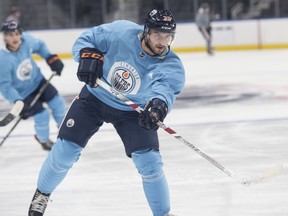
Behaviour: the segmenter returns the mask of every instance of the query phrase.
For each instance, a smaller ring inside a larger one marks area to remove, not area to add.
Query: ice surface
[[[185,89],[176,102],[174,110],[165,118],[165,123],[236,175],[247,176],[258,174],[278,164],[286,163],[288,158],[288,69],[288,50],[277,50],[273,51],[218,52],[212,57],[202,53],[180,54],[186,70],[187,78]],[[266,183],[247,187],[242,186],[199,155],[164,131],[158,130],[161,144],[161,151],[165,165],[165,171],[169,182],[171,194],[172,212],[180,216],[288,216],[288,176],[286,172]],[[79,161],[52,195],[45,216],[89,216],[93,215],[118,216],[146,216],[151,215],[142,190],[141,180],[131,160],[126,157],[121,141],[110,125],[104,125],[100,132],[93,136]],[[22,121],[0,149],[0,216],[20,216],[27,215],[29,204],[36,188],[38,172],[47,154],[33,139],[33,120]],[[70,60],[65,60],[63,76],[53,78],[52,82],[63,95],[76,96],[82,86],[75,76],[77,64]],[[55,139],[57,130],[55,123],[51,120],[51,137]],[[8,132],[13,123],[0,129],[1,139]],[[38,63],[48,77],[50,72],[44,61]]]

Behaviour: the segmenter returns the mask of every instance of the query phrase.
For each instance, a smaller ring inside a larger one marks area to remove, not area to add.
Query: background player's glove
[[[162,100],[157,98],[155,98],[150,101],[149,101],[145,107],[144,111],[142,111],[139,115],[139,125],[149,130],[156,130],[160,127],[157,124],[158,121],[164,122],[163,121],[167,114],[168,110],[167,104]]]
[[[57,73],[57,75],[59,75],[60,76],[64,66],[63,62],[59,59],[58,55],[52,54],[54,55],[50,55],[46,60],[47,64],[50,66],[51,70]]]
[[[91,87],[95,87],[96,82],[97,78],[101,78],[103,75],[103,63],[104,59],[103,54],[102,52],[95,48],[84,48],[80,50],[80,59],[77,74],[77,76],[79,80],[84,82],[90,86]]]
[[[30,110],[28,105],[23,101],[24,102],[24,106],[20,114],[18,115],[24,120],[25,120],[29,118],[31,116],[32,116],[31,110]]]

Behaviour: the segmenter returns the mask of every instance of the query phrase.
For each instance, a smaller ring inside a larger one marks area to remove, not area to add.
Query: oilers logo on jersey
[[[114,88],[118,91],[122,93],[136,94],[138,92],[141,82],[141,80],[139,74],[135,68],[129,64],[125,62],[116,62],[111,68],[109,72],[108,79],[113,87]]]
[[[20,63],[17,69],[17,78],[20,80],[26,80],[31,78],[32,69],[33,69],[30,59],[26,59]]]

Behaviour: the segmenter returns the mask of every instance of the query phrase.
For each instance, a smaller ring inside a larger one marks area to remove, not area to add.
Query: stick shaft
[[[45,90],[50,83],[51,79],[55,76],[55,73],[52,73],[51,75],[44,85],[42,86],[37,94],[31,103],[30,102],[29,108],[31,108],[37,101]]]
[[[233,174],[222,165],[198,148],[193,144],[185,139],[180,135],[175,132],[174,130],[167,126],[162,122],[158,122],[158,126],[165,130],[168,133],[175,137],[175,138],[189,147],[201,156],[217,167],[219,169],[229,176],[236,180],[237,181],[239,181]],[[124,102],[135,110],[140,113],[143,109],[134,103],[122,94],[109,85],[107,84],[103,81],[99,79],[98,78],[97,83],[97,84],[106,90],[111,93]]]

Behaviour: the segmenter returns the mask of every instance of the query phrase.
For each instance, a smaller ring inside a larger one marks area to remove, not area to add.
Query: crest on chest
[[[122,93],[136,94],[138,91],[140,87],[141,81],[138,71],[131,65],[125,62],[115,62],[109,71],[108,77],[108,80],[112,86],[114,88],[118,91]]]

